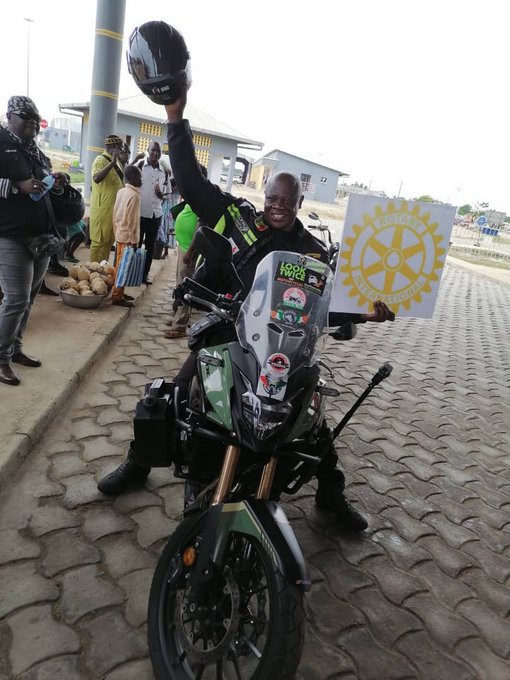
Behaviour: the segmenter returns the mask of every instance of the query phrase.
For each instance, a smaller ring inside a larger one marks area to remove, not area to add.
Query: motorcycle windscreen
[[[328,266],[310,257],[283,251],[276,251],[267,255],[258,265],[252,287],[240,310],[236,324],[236,329],[240,344],[255,355],[260,365],[260,376],[256,394],[281,401],[285,395],[288,378],[302,366],[310,366],[313,362],[317,342],[327,324],[333,277]]]

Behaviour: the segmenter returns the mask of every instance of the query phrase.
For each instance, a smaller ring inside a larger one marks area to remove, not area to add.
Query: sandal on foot
[[[181,330],[173,329],[170,328],[164,332],[164,337],[170,339],[176,339],[180,338],[187,337],[187,333],[185,330]]]

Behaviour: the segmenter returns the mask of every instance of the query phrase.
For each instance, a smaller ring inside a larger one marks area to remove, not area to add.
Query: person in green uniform
[[[113,134],[106,137],[105,142],[105,151],[96,157],[92,166],[92,186],[90,206],[89,233],[91,242],[90,255],[90,261],[97,262],[108,259],[114,240],[112,215],[118,189],[123,188],[123,173],[120,163],[120,158],[124,142],[118,135]]]

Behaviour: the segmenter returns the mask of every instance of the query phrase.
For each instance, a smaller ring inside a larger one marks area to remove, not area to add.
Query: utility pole
[[[26,69],[27,67],[26,76],[26,96],[29,97],[29,83],[30,61],[30,24],[35,22],[34,20],[29,18],[24,18],[24,21],[27,22],[27,59],[26,57],[27,64]]]
[[[105,136],[116,132],[117,113],[125,12],[126,0],[97,0],[95,38],[92,82],[90,104],[89,120],[83,123],[82,132],[85,136],[85,128],[88,127],[86,135],[87,143],[84,161],[85,167],[85,197],[90,196],[91,186],[91,168],[94,158],[104,150],[104,142]]]

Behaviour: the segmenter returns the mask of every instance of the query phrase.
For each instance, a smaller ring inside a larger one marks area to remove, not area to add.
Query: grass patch
[[[495,260],[487,258],[480,258],[474,257],[464,254],[452,253],[452,257],[470,263],[477,265],[489,267],[499,269],[510,270],[510,262],[502,260]]]

